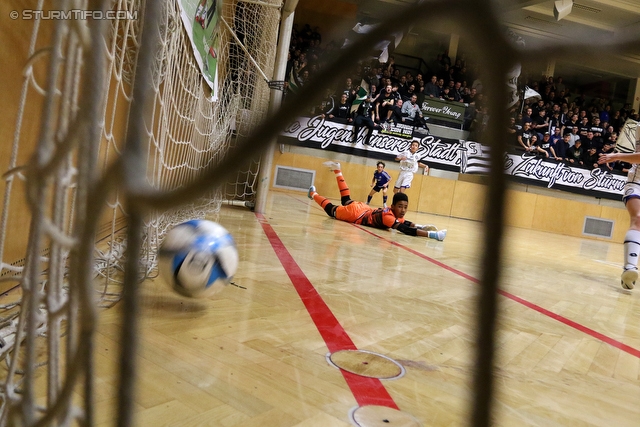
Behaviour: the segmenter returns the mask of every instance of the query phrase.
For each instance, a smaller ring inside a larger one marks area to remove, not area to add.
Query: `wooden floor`
[[[350,427],[349,412],[358,405],[377,403],[409,413],[425,426],[468,426],[474,353],[475,305],[478,285],[482,232],[481,223],[409,212],[408,219],[449,229],[445,242],[410,237],[390,231],[363,228],[331,219],[303,193],[271,192],[264,217],[242,208],[226,207],[214,218],[234,234],[242,260],[234,284],[210,299],[196,300],[179,297],[158,281],[144,285],[136,426],[259,426]],[[623,245],[509,228],[500,302],[498,345],[495,375],[498,396],[494,412],[496,426],[640,426],[640,289],[625,291],[618,285]],[[113,426],[121,304],[102,313],[97,345],[97,414],[100,426]],[[365,350],[386,356],[402,364],[407,372],[400,379],[362,382],[327,363],[327,353],[348,348]]]

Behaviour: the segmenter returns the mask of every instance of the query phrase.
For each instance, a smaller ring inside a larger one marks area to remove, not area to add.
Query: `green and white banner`
[[[191,42],[195,59],[199,66],[205,80],[212,90],[212,98],[216,101],[218,84],[217,68],[218,56],[220,45],[218,34],[219,17],[222,9],[222,4],[223,0],[177,0],[180,8],[182,21]]]
[[[422,102],[421,109],[423,116],[431,118],[435,118],[461,124],[463,123],[466,104],[458,102],[449,102],[434,98],[427,98]]]

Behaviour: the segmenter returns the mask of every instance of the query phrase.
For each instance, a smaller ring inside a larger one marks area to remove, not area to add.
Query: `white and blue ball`
[[[237,270],[239,258],[235,243],[230,233],[218,223],[206,220],[191,220],[177,225],[168,232],[159,249],[159,269],[160,275],[169,286],[181,295],[189,297],[207,297],[218,292],[231,282]]]

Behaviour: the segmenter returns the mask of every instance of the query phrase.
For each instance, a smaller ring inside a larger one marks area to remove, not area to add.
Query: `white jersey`
[[[412,173],[417,172],[419,167],[418,164],[418,160],[421,158],[416,151],[416,153],[412,153],[408,150],[398,156],[399,157],[405,157],[406,159],[400,161],[400,171],[408,171]]]
[[[633,164],[627,175],[627,182],[633,182],[640,185],[640,170],[638,170],[638,164]],[[635,134],[635,153],[640,153],[640,132],[636,127]],[[634,134],[625,136],[633,138]]]

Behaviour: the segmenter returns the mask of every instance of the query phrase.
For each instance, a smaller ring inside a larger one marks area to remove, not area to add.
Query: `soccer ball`
[[[158,256],[159,272],[162,279],[174,290],[183,296],[192,297],[208,297],[220,291],[231,282],[238,266],[238,252],[234,241],[230,233],[223,227],[217,223],[206,220],[191,220],[177,225],[168,232],[160,247]]]

